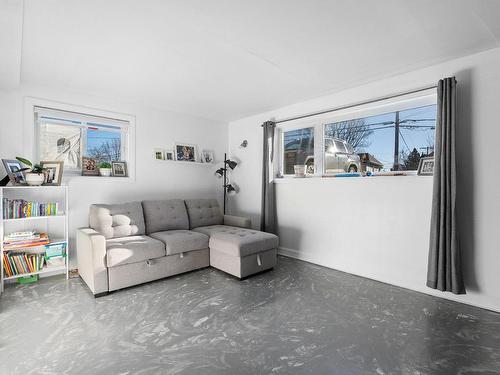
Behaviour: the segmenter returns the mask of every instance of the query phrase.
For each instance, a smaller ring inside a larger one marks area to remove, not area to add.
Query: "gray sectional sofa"
[[[276,264],[278,237],[271,234],[250,229],[251,224],[249,219],[222,214],[216,199],[194,199],[188,200],[172,199],[170,200],[153,200],[110,205],[98,204],[90,206],[89,228],[77,229],[77,252],[79,273],[95,296],[142,283],[206,267],[210,265],[239,278],[243,278],[259,272],[273,268]]]

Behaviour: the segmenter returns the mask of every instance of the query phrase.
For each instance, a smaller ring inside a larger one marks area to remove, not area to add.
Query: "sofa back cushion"
[[[106,239],[124,237],[135,235],[145,235],[145,225],[143,211],[141,202],[130,202],[121,204],[94,204],[90,206],[90,211],[89,224],[91,228],[104,235]]]
[[[189,220],[184,201],[180,199],[172,199],[170,200],[147,200],[142,202],[142,205],[144,212],[147,234],[163,231],[189,229]]]
[[[220,208],[216,199],[190,199],[184,201],[188,212],[190,228],[194,228],[211,225],[219,225],[223,224],[223,216],[221,212]]]

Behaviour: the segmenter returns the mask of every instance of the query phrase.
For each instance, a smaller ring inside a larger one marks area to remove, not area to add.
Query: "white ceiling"
[[[24,0],[24,23],[2,22],[0,33],[7,27],[13,36],[7,41],[10,62],[21,62],[20,82],[46,85],[58,88],[132,101],[209,118],[227,121],[318,96],[461,56],[500,46],[500,1],[488,0],[246,0]],[[17,8],[22,13],[21,0],[0,0],[1,10]],[[22,52],[22,60],[13,55],[16,42]],[[6,81],[0,71],[0,85],[7,86]],[[0,64],[2,70],[13,69]]]

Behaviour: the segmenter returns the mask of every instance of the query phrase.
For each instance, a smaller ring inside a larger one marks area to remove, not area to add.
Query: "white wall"
[[[214,177],[214,166],[176,163],[155,161],[153,157],[153,148],[173,149],[174,142],[178,141],[196,144],[203,148],[215,151],[216,162],[222,160],[227,143],[227,124],[219,123],[213,121],[175,113],[162,111],[126,103],[122,103],[95,97],[34,86],[22,86],[13,90],[0,92],[0,158],[12,158],[23,155],[23,121],[25,97],[34,97],[135,116],[136,124],[136,181],[126,182],[119,179],[96,179],[69,181],[70,207],[70,237],[74,238],[74,229],[88,225],[88,206],[93,203],[111,203],[135,200],[163,198],[215,197],[220,195],[219,180]],[[72,265],[76,265],[75,251],[70,243],[70,252],[73,250]],[[5,174],[1,167],[0,178]]]
[[[500,49],[495,49],[348,90],[232,122],[229,127],[229,148],[232,156],[240,160],[240,164],[233,174],[233,179],[242,189],[232,202],[232,212],[251,216],[255,227],[259,223],[262,122],[336,107],[419,88],[434,84],[441,78],[456,75],[459,86],[459,124],[457,132],[458,162],[458,208],[461,245],[468,295],[458,296],[434,291],[425,286],[429,230],[432,179],[424,177],[386,177],[359,179],[331,179],[280,181],[276,184],[279,228],[282,253],[329,267],[400,286],[500,311],[500,247],[497,239],[498,213],[500,209],[500,176],[496,169],[497,151],[500,134],[499,116],[500,60]],[[249,140],[249,147],[243,150],[238,147],[243,139]]]

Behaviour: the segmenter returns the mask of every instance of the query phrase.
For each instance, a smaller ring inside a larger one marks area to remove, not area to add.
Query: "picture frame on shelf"
[[[417,174],[423,176],[431,176],[433,175],[434,167],[434,157],[422,157],[419,162],[418,171],[417,169]]]
[[[165,150],[161,149],[154,149],[154,159],[157,160],[165,160]]]
[[[214,152],[209,150],[203,150],[201,154],[201,158],[203,163],[212,164],[214,163]]]
[[[64,161],[41,161],[40,164],[45,170],[45,176],[44,185],[53,186],[61,186],[64,165]]]
[[[175,156],[177,161],[192,162],[196,162],[197,160],[198,150],[196,145],[183,143],[176,143],[175,146]]]
[[[82,176],[97,176],[99,175],[98,164],[97,160],[94,158],[82,156]]]
[[[23,172],[27,169],[23,167],[20,161],[7,159],[2,159],[2,162],[12,185],[26,185],[25,172]]]
[[[112,173],[114,177],[127,177],[127,163],[124,161],[113,161],[112,164]]]
[[[175,159],[175,155],[173,150],[166,150],[165,153],[165,160],[170,161],[174,161]]]

